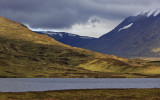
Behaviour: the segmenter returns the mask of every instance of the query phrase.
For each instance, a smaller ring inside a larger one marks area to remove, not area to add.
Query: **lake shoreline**
[[[93,89],[71,89],[57,90],[53,90],[39,91],[32,91],[18,92],[0,92],[0,94],[3,93],[35,93],[48,92],[64,92],[65,90],[65,92],[69,91],[67,92],[72,91],[84,91],[88,90],[86,91],[95,90],[149,90],[156,89],[160,89],[160,88],[97,88]]]
[[[154,88],[152,89],[88,89],[64,90],[60,90],[46,91],[28,92],[18,92],[14,93],[12,92],[4,93],[0,92],[0,100],[22,100],[20,99],[26,100],[30,99],[35,100],[33,99],[40,100],[118,100],[116,99],[121,100],[152,100],[154,99],[159,100],[160,96],[160,88]]]

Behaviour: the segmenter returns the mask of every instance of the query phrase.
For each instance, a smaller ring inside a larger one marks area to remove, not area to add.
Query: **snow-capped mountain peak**
[[[70,33],[65,33],[69,35],[70,36],[74,36],[72,37],[77,36],[78,36],[78,35]]]
[[[158,9],[154,12],[154,16],[156,16],[160,14],[160,9]]]
[[[58,32],[52,34],[59,35],[61,38],[63,35],[63,34]]]
[[[60,32],[56,32],[48,31],[40,31],[48,35],[57,35],[61,37],[64,35]]]
[[[155,17],[160,14],[160,8],[156,9],[153,9],[148,11],[144,11],[137,15],[143,15],[144,16],[151,17],[151,16]]]
[[[118,26],[108,33],[105,34],[96,40],[86,45],[85,48],[88,49],[102,53],[119,56],[131,58],[136,57],[160,57],[160,33],[160,9],[155,9],[157,10],[151,10],[146,12],[146,11],[140,14],[134,15],[135,16],[130,16],[123,20]]]
[[[35,31],[36,33],[48,35],[49,36],[62,43],[73,46],[74,47],[81,47],[81,48],[85,45],[97,39],[97,38],[85,36],[82,36],[75,34],[64,32],[59,32],[45,31]]]

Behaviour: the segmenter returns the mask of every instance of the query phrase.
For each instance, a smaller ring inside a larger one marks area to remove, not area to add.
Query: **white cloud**
[[[118,25],[121,21],[122,20],[109,20],[101,18],[95,16],[90,18],[89,19],[86,23],[81,23],[72,25],[72,27],[71,28],[61,29],[51,29],[53,30],[48,29],[44,29],[38,28],[40,29],[34,29],[30,27],[27,25],[31,30],[38,31],[48,31],[63,32],[67,32],[77,34],[83,36],[99,37],[106,33],[110,31]]]
[[[75,24],[69,29],[62,29],[62,31],[70,32],[73,33],[78,34],[84,36],[100,37],[102,35],[110,31],[116,26],[120,23],[120,20],[111,21],[111,20],[104,19],[97,17],[93,16],[95,17],[91,17],[87,22],[83,24],[84,23],[80,24]]]

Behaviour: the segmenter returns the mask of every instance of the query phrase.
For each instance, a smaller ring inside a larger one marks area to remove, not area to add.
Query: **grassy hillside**
[[[100,90],[63,90],[57,91],[39,92],[34,92],[16,93],[0,93],[0,100],[159,100],[160,96],[160,89],[110,89],[102,90],[98,89]]]
[[[61,43],[45,35],[38,34],[33,32],[23,25],[4,18],[0,16],[0,77],[160,77],[159,71],[160,63],[158,62],[151,62],[140,60],[129,60],[122,58],[117,57],[98,53],[83,49],[72,47]]]

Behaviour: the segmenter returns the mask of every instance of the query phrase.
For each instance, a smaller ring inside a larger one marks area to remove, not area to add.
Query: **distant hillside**
[[[46,35],[39,34],[35,33],[30,30],[25,26],[19,23],[0,17],[0,77],[56,77],[61,78],[66,77],[64,78],[71,77],[127,77],[160,77],[159,70],[160,62],[152,62],[141,60],[130,60],[123,58],[98,53],[87,50],[69,46],[61,43]]]
[[[128,58],[137,57],[148,57],[146,58],[155,57],[160,57],[160,9],[155,10],[146,12],[143,12],[136,16],[132,16],[127,18],[114,29],[110,32],[102,36],[98,39],[85,46],[84,48],[99,52],[107,54],[120,56],[123,57],[130,57]]]
[[[96,38],[85,36],[80,36],[75,34],[63,32],[58,32],[44,31],[34,31],[37,33],[41,34],[45,34],[49,36],[62,43],[75,47],[80,47],[81,48],[86,45],[95,40],[96,40]]]

